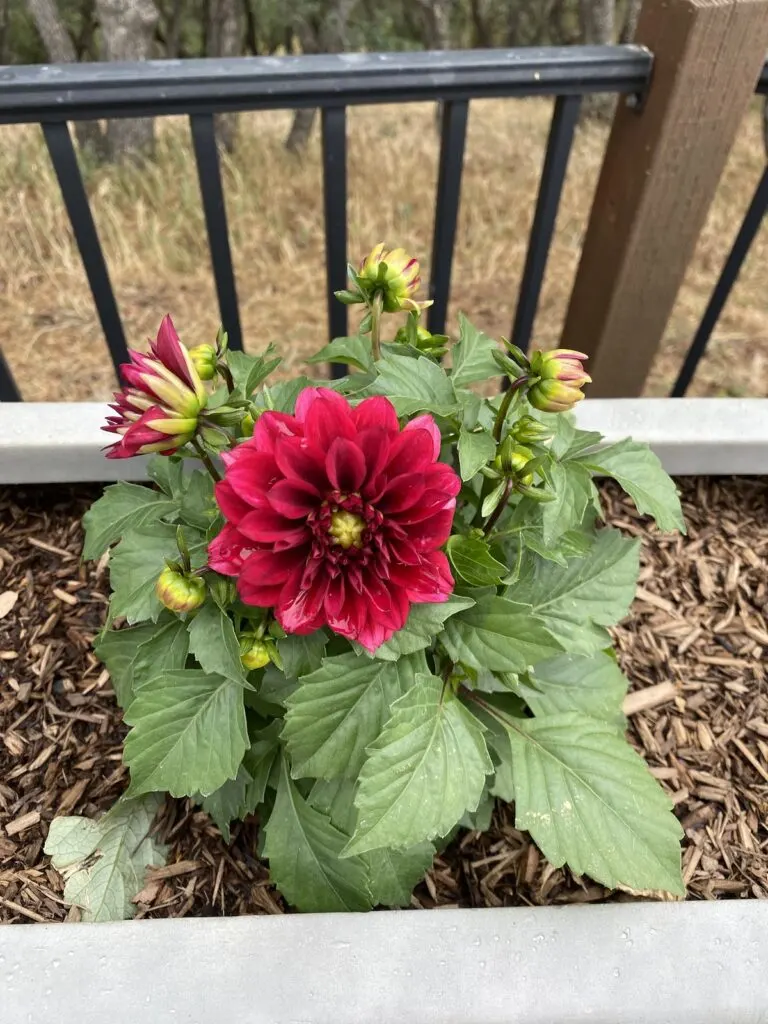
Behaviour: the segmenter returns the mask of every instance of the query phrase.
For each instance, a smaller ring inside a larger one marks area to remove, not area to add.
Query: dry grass
[[[105,399],[114,383],[81,264],[37,128],[5,128],[0,158],[0,213],[6,242],[0,251],[0,342],[28,400]],[[246,344],[255,351],[275,340],[284,356],[288,373],[323,342],[326,327],[320,158],[317,140],[302,163],[281,150],[289,113],[248,114],[242,118],[242,141],[235,159],[225,161],[225,185]],[[155,329],[163,313],[171,310],[185,339],[196,342],[213,336],[217,313],[194,165],[185,121],[163,122],[157,162],[143,173],[103,171],[89,175],[88,187],[129,341],[134,346]],[[509,332],[530,225],[551,108],[546,100],[476,102],[472,107],[450,317],[461,308],[483,328],[496,335]],[[380,238],[402,243],[427,259],[432,229],[437,144],[431,105],[352,109],[349,120],[350,254],[362,253]],[[756,111],[746,119],[668,327],[663,349],[648,385],[648,394],[664,394],[695,328],[764,163]],[[768,230],[763,228],[719,326],[693,394],[768,394],[768,306]],[[604,144],[605,130],[590,124],[580,130],[573,153],[537,322],[537,342],[546,347],[558,340]]]

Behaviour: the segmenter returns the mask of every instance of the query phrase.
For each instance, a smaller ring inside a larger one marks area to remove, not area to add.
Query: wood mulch
[[[662,537],[646,524],[613,486],[604,487],[611,522],[644,539],[642,577],[633,616],[615,632],[622,664],[634,683],[628,702],[632,738],[671,795],[685,830],[684,871],[690,899],[768,898],[768,623],[768,480],[703,479],[681,480],[689,537]],[[0,921],[55,921],[78,916],[62,902],[62,881],[41,851],[51,818],[61,814],[95,815],[107,809],[127,784],[120,753],[124,730],[106,672],[90,652],[90,641],[102,622],[107,602],[106,564],[82,565],[79,517],[100,491],[96,487],[0,489]],[[257,826],[252,821],[235,827],[229,847],[205,814],[184,801],[168,801],[160,822],[159,837],[170,845],[169,866],[151,872],[137,903],[139,917],[285,912],[284,902],[269,885],[266,867],[256,857]],[[631,898],[549,866],[523,833],[516,831],[511,808],[499,804],[487,834],[465,833],[445,851],[413,898],[414,907],[529,905]]]

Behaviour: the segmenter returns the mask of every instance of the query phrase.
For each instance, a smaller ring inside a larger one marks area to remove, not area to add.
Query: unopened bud
[[[245,636],[240,638],[239,642],[241,663],[249,671],[255,670],[264,667],[272,660],[269,643],[251,636]]]
[[[416,325],[413,329],[406,325],[397,330],[394,340],[397,344],[411,344],[426,355],[436,358],[443,356],[447,351],[449,339],[446,335],[434,335],[424,327]]]
[[[523,445],[536,444],[541,444],[552,439],[554,435],[553,431],[537,420],[530,416],[525,415],[512,425],[510,432],[515,441]]]
[[[525,470],[528,464],[533,461],[534,455],[528,448],[515,442],[513,437],[507,437],[500,447],[494,463],[497,469],[505,475],[514,479],[521,484],[527,486],[531,485],[533,481],[533,473]]]
[[[254,417],[251,413],[247,413],[242,419],[240,423],[240,428],[241,434],[245,437],[252,437],[254,431],[255,423]]]
[[[161,603],[169,610],[179,613],[191,612],[200,607],[205,600],[206,590],[205,584],[202,578],[169,566],[161,572],[156,584],[156,594]]]
[[[591,377],[585,372],[582,364],[589,357],[575,350],[557,349],[545,352],[535,352],[531,360],[531,371],[538,379],[528,391],[528,400],[533,406],[541,411],[554,413],[567,411],[584,398],[581,388],[586,384],[591,382]]]
[[[189,352],[190,357],[200,378],[205,381],[209,381],[213,379],[216,373],[217,357],[216,349],[211,344],[200,344],[190,349]]]

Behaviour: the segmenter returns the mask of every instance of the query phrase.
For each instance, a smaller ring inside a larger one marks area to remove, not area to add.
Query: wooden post
[[[621,100],[608,141],[561,343],[590,354],[589,369],[594,381],[588,392],[592,397],[627,397],[640,395],[729,153],[752,96],[768,47],[768,0],[644,0],[635,41],[648,47],[654,55],[653,77],[643,106],[638,112]]]

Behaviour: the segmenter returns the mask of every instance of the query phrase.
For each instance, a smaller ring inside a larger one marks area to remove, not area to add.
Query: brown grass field
[[[0,153],[0,214],[5,242],[0,250],[0,344],[28,400],[102,400],[115,384],[82,266],[37,127],[4,128]],[[326,339],[321,172],[318,139],[301,162],[282,150],[289,112],[243,115],[238,153],[224,161],[225,187],[246,346],[256,352],[274,341],[285,358],[284,371],[293,373]],[[156,162],[142,171],[105,169],[89,174],[86,182],[130,345],[140,346],[169,311],[187,344],[211,339],[217,325],[217,311],[194,163],[185,121],[162,122]],[[494,336],[509,333],[528,236],[551,110],[548,100],[479,101],[472,104],[450,313],[451,327],[459,309]],[[431,104],[352,109],[349,115],[349,253],[355,260],[380,239],[403,245],[422,258],[424,280],[428,275],[438,144]],[[671,318],[646,391],[651,395],[665,394],[695,329],[764,164],[757,107],[744,122]],[[717,329],[691,394],[768,395],[768,223],[761,231]],[[557,344],[605,140],[605,129],[589,123],[578,130],[537,320],[534,345],[546,348]],[[563,343],[578,348],[582,339],[566,338]]]

